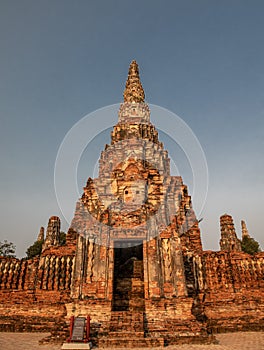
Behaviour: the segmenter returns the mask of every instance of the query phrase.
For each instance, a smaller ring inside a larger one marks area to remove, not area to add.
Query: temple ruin
[[[264,322],[264,252],[252,256],[243,252],[230,215],[224,214],[220,219],[221,230],[220,251],[203,251],[199,226],[187,187],[180,176],[171,176],[169,157],[150,118],[150,110],[145,100],[145,94],[140,80],[138,64],[132,60],[124,92],[124,101],[120,106],[117,123],[111,134],[111,142],[101,153],[98,178],[88,178],[82,197],[77,201],[75,214],[67,234],[65,245],[59,245],[60,219],[55,216],[50,218],[46,232],[42,227],[37,240],[44,240],[41,255],[31,260],[0,257],[0,331],[50,331],[63,339],[67,335],[70,316],[91,316],[91,342],[100,347],[112,347],[133,345],[147,347],[186,343],[207,343],[213,340],[212,333],[245,330],[263,330]],[[243,235],[248,235],[246,224],[242,222]]]

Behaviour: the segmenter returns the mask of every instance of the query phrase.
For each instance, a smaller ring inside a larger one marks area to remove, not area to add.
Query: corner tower
[[[239,239],[237,237],[234,225],[232,216],[227,214],[225,214],[220,217],[221,236],[220,243],[220,247],[222,251],[238,251],[238,252],[242,251],[241,247],[241,243]]]

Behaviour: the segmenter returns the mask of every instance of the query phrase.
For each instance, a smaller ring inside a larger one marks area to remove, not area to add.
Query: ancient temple
[[[113,128],[110,142],[101,153],[98,177],[87,181],[83,194],[77,203],[74,217],[66,237],[66,245],[61,245],[59,240],[60,220],[54,216],[50,218],[45,236],[42,227],[37,240],[44,240],[41,255],[32,260],[0,258],[0,330],[50,330],[63,338],[67,333],[70,316],[91,316],[91,340],[100,347],[112,347],[132,345],[146,347],[195,342],[205,343],[212,341],[212,332],[243,330],[261,330],[264,324],[264,292],[263,288],[264,254],[260,253],[251,256],[241,251],[241,244],[236,234],[232,217],[226,214],[221,217],[220,252],[203,251],[201,241],[199,224],[194,212],[188,190],[181,177],[170,175],[170,160],[154,126],[151,122],[150,110],[145,100],[145,94],[140,80],[138,65],[134,60],[130,66],[124,93],[124,101],[120,106],[117,123]],[[247,232],[245,224],[241,224],[244,236]]]

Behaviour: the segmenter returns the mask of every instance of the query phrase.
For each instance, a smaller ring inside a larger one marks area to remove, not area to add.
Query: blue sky
[[[218,249],[219,235],[219,216],[226,212],[233,215],[238,235],[240,235],[240,220],[244,218],[251,234],[263,245],[264,189],[264,164],[263,160],[264,142],[264,24],[263,20],[264,4],[262,0],[245,0],[123,1],[58,0],[54,1],[0,0],[0,121],[0,165],[1,221],[0,240],[7,239],[15,242],[19,256],[23,256],[26,248],[33,243],[41,226],[46,226],[50,215],[61,215],[56,200],[53,182],[54,165],[59,146],[68,130],[85,115],[101,107],[121,102],[129,64],[133,58],[138,61],[147,102],[167,108],[182,118],[190,127],[199,139],[207,159],[209,174],[209,190],[201,221],[202,236],[205,249]],[[87,164],[87,175],[81,175],[80,182],[85,183],[89,170]],[[101,140],[96,149],[102,149],[107,140]],[[183,178],[188,186],[189,175],[183,172]],[[64,221],[62,229],[67,230],[67,225]]]

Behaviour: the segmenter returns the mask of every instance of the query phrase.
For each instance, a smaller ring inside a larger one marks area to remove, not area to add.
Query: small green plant
[[[66,233],[64,232],[60,232],[59,239],[59,243],[61,246],[66,244]]]
[[[260,248],[259,243],[252,238],[247,236],[244,236],[241,243],[242,249],[244,252],[252,255],[256,253],[261,251]]]
[[[34,244],[29,247],[26,252],[27,258],[29,259],[33,258],[37,256],[40,256],[42,249],[43,240],[39,241],[35,241]]]

